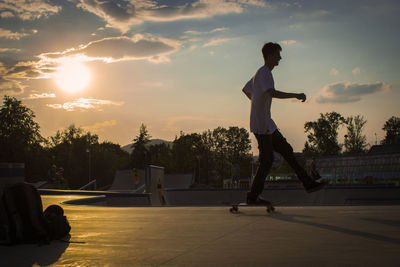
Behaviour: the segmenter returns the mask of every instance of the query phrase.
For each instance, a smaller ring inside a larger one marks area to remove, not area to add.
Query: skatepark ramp
[[[164,167],[149,165],[144,170],[140,169],[134,170],[118,170],[116,171],[114,180],[109,190],[107,190],[112,192],[129,193],[151,193],[151,203],[156,206],[161,205],[162,201],[158,188],[158,184],[163,184],[164,180]]]
[[[188,174],[166,174],[164,175],[164,179],[162,182],[163,188],[183,189],[188,189],[194,182],[194,174],[190,173]]]
[[[117,170],[115,174],[114,180],[109,190],[107,191],[129,192],[135,191],[140,188],[144,183],[145,185],[145,170],[139,170],[136,170],[137,174],[136,176],[133,170]]]
[[[153,165],[148,165],[150,166],[146,166],[145,173],[145,174],[146,193],[151,193],[151,202],[153,206],[159,206],[163,204],[164,204],[162,198],[163,198],[162,193],[163,195],[161,188],[163,187],[164,175],[164,167],[155,166]]]

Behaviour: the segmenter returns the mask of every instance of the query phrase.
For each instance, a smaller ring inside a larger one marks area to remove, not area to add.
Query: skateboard
[[[245,202],[241,202],[243,203],[232,204],[232,208],[231,206],[230,211],[232,213],[238,213],[239,209],[239,207],[247,207],[245,206],[252,207],[257,207],[261,206],[262,207],[266,207],[267,214],[268,213],[273,213],[275,212],[275,208],[270,202],[266,203],[252,204],[248,204]]]

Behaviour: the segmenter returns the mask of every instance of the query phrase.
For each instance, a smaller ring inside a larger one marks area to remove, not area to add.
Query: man
[[[273,76],[271,72],[281,59],[280,53],[282,49],[279,44],[270,42],[265,44],[262,49],[262,53],[265,64],[258,70],[254,76],[245,86],[242,90],[251,101],[250,129],[257,139],[259,151],[259,166],[251,188],[251,191],[247,193],[247,204],[267,203],[267,201],[261,198],[260,195],[264,188],[264,182],[270,170],[273,163],[273,151],[279,152],[294,170],[304,186],[306,191],[310,193],[321,189],[326,185],[323,183],[319,183],[311,179],[306,172],[298,163],[294,156],[292,147],[280,133],[271,117],[271,108],[272,98],[278,98],[282,99],[295,98],[304,102],[307,96],[303,93],[288,93],[279,91],[275,89]]]

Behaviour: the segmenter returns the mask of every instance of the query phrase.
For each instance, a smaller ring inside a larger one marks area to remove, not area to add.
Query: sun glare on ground
[[[89,70],[81,61],[74,59],[66,59],[58,68],[54,78],[57,85],[61,89],[66,92],[70,93],[74,93],[78,92],[82,90],[88,86],[91,80],[91,74]]]

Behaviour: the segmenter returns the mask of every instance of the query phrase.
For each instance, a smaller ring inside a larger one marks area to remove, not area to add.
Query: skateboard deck
[[[230,211],[232,213],[238,213],[239,209],[239,207],[265,207],[268,214],[269,213],[274,213],[275,211],[275,207],[270,203],[251,204],[249,204],[245,203],[247,202],[242,202],[240,203],[232,204],[232,208],[231,206]]]

